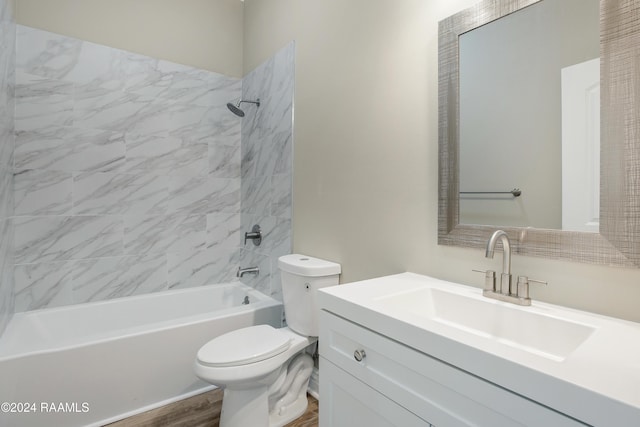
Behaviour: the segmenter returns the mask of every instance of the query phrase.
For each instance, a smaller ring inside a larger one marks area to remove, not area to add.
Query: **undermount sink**
[[[414,316],[422,317],[508,346],[517,348],[556,361],[562,361],[589,338],[594,331],[594,327],[552,315],[535,312],[528,308],[513,306],[474,294],[467,295],[431,287],[426,287],[379,297],[374,301],[383,304],[386,312],[409,313]]]

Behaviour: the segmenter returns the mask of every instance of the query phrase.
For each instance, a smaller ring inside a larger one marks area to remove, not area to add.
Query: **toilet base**
[[[248,426],[257,427],[281,427],[296,419],[304,414],[308,406],[308,402],[306,392],[301,394],[294,403],[290,404],[282,414],[276,413],[268,414],[267,401],[267,386],[259,390],[233,390],[225,389],[224,392],[222,410],[219,423],[220,427],[244,427]]]
[[[245,387],[238,389],[227,387],[224,391],[220,421],[220,427],[281,427],[301,416],[306,410],[308,405],[307,392],[309,380],[313,366],[312,358],[308,354],[300,353],[295,356],[278,372],[273,373],[278,379],[264,382],[249,388]]]
[[[308,406],[308,401],[306,391],[300,395],[296,401],[287,407],[287,411],[283,414],[273,413],[269,414],[269,427],[281,427],[296,419],[304,414]]]
[[[220,418],[220,427],[245,427],[249,426],[260,427],[269,427],[268,410],[268,386],[260,386],[250,389],[245,389],[237,390],[225,388],[223,396],[222,408]]]

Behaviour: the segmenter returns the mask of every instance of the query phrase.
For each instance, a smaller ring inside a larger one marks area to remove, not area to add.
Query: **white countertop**
[[[412,273],[403,273],[389,276],[321,289],[319,295],[320,308],[338,315],[406,345],[581,421],[596,426],[640,426],[640,324],[549,304],[534,301],[530,307],[523,307],[482,297],[483,290]],[[417,290],[425,287],[440,289],[495,304],[508,306],[593,327],[594,331],[584,342],[564,358],[555,360],[460,329],[418,314],[414,310],[400,310],[389,303],[387,297]]]

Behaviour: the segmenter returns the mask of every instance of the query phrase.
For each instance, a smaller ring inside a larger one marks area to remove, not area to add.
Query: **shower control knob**
[[[354,357],[356,361],[361,362],[366,356],[365,350],[363,349],[358,349],[354,351]]]
[[[252,240],[254,245],[256,246],[260,246],[262,239],[262,235],[260,227],[258,224],[257,224],[252,227],[252,231],[250,232],[245,232],[244,244],[246,245],[247,241],[248,240]]]

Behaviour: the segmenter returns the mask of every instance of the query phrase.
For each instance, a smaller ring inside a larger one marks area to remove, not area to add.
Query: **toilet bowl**
[[[208,342],[198,351],[194,365],[194,372],[199,378],[224,389],[220,427],[280,427],[297,418],[305,412],[307,405],[306,393],[314,362],[306,350],[316,343],[318,334],[316,292],[319,288],[338,284],[341,265],[307,256],[294,254],[280,257],[278,265],[281,271],[284,308],[288,321],[288,327],[277,329],[267,325],[260,325],[239,329],[220,336]]]

